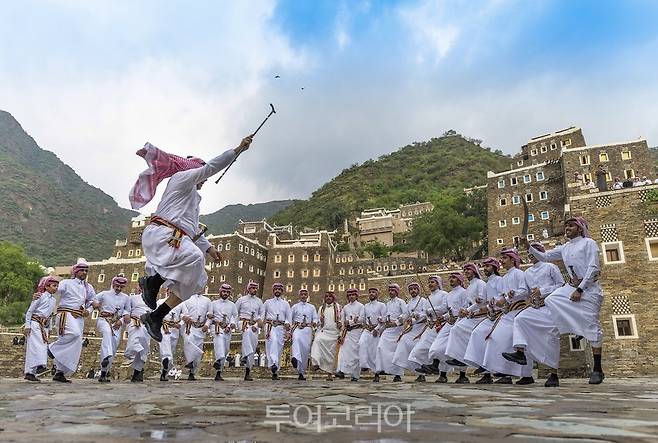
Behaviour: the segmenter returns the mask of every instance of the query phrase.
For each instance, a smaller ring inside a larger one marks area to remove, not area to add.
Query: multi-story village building
[[[361,212],[360,216],[356,218],[355,222],[358,229],[358,239],[357,244],[362,244],[375,241],[388,246],[394,246],[394,235],[408,232],[412,227],[414,219],[428,212],[432,211],[433,205],[429,202],[417,202],[412,204],[402,205],[395,209],[391,210],[383,208],[377,208],[365,210]]]

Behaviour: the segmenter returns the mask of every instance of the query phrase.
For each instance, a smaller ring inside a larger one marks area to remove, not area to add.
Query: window
[[[623,248],[623,244],[620,240],[616,242],[603,242],[602,245],[603,252],[604,264],[609,264],[624,263],[625,261],[624,253]]]
[[[650,261],[658,260],[658,238],[647,238],[645,239],[647,250],[648,256]]]
[[[535,220],[534,214],[528,214],[528,222],[534,222]]]
[[[134,282],[138,281],[139,277],[139,273],[137,272],[133,272],[131,276],[131,281]]]
[[[525,198],[526,202],[532,202],[533,200],[532,193],[529,193],[525,195]]]
[[[242,252],[243,252],[244,248],[242,243],[239,243],[239,251]]]
[[[116,256],[116,258],[121,258],[121,251],[117,251]]]
[[[512,219],[512,223],[513,225],[517,225],[520,224],[520,218],[518,217],[513,217]]]
[[[256,228],[252,226],[248,227],[245,227],[244,229],[244,233],[247,234],[252,234],[256,232]]]
[[[519,238],[518,236],[514,236],[512,239],[513,245],[516,247],[518,247],[519,243]]]
[[[541,153],[544,153],[548,151],[548,149],[546,145],[542,145],[540,149]]]
[[[621,156],[622,156],[622,160],[629,160],[632,158],[631,151],[629,150],[623,150]]]
[[[345,275],[345,270],[344,268],[340,268],[339,273],[339,275]]]
[[[517,177],[511,177],[510,180],[511,185],[517,185],[518,182]]]
[[[377,266],[376,270],[379,272],[383,271],[382,270],[382,267],[381,266]]]
[[[225,259],[223,263],[224,265],[225,266],[229,266],[229,262],[230,263],[228,259],[226,259],[226,261]]]
[[[383,268],[384,271],[388,271],[389,268],[388,265],[384,265]]]
[[[414,269],[414,265],[413,264],[409,264],[408,267],[411,271],[412,270]]]
[[[395,264],[391,265],[391,270],[397,270],[397,266],[398,265]]]
[[[358,274],[363,274],[364,271],[363,268],[360,267],[358,270]]]
[[[123,340],[127,340],[128,338],[128,332],[127,330],[123,332]]]
[[[255,254],[255,249],[253,248],[251,248],[251,256],[254,256]]]
[[[141,249],[136,249],[135,252],[135,256],[139,257],[140,255],[141,257]]]
[[[538,150],[536,148],[531,150],[531,154],[532,156],[536,156],[538,154]]]
[[[604,152],[601,152],[599,155],[599,161],[602,162],[608,162],[609,160],[608,154]]]
[[[251,265],[249,267],[249,272],[253,272],[254,271],[254,267],[255,266]]]
[[[514,195],[512,199],[512,203],[516,205],[520,204],[520,196],[516,195]]]
[[[288,263],[294,263],[294,256],[293,254],[289,254],[288,259]]]
[[[505,182],[504,178],[499,178],[498,183],[498,188],[504,188],[505,186]]]
[[[352,262],[353,261],[353,257],[352,256],[348,256],[348,262]]]
[[[128,257],[132,257],[134,252],[132,249],[128,251]]]
[[[530,174],[525,174],[523,177],[523,182],[525,183],[529,183],[531,182],[531,178]]]
[[[306,278],[306,276],[307,278],[309,273],[308,269],[303,269],[302,272],[302,277]]]
[[[556,150],[557,148],[557,144],[554,142],[553,141],[550,145],[550,149],[552,150]]]
[[[317,252],[314,256],[314,260],[315,262],[319,262],[320,260],[320,254],[318,253]]]
[[[307,290],[308,288],[307,284],[303,283],[302,283],[300,287],[300,289]]]
[[[615,335],[615,339],[629,339],[638,338],[637,328],[634,314],[626,314],[622,315],[612,315]]]
[[[534,234],[527,234],[527,240],[530,241],[534,240]]]
[[[99,314],[98,310],[94,310],[91,315],[91,319],[94,320],[96,320],[98,318]]]
[[[294,276],[294,270],[288,270],[287,273],[288,278],[293,278]]]
[[[316,283],[313,284],[313,289],[311,289],[315,292],[318,292],[320,287],[320,285]]]
[[[273,272],[273,278],[276,278],[274,279],[280,278],[280,272],[281,271],[277,270]]]
[[[309,257],[308,254],[303,254],[302,256],[302,260],[303,262],[307,262],[309,261]]]
[[[98,280],[96,280],[100,283],[103,283],[105,279],[105,274],[102,273],[98,275]]]
[[[633,178],[635,178],[635,174],[633,169],[627,169],[629,170],[624,170],[624,175],[626,179]],[[117,256],[119,259],[120,255],[120,251]]]
[[[238,266],[241,270],[243,267],[244,263],[241,259],[238,263]]]
[[[548,196],[547,191],[540,191],[539,196],[540,200],[547,200],[548,198]]]
[[[502,206],[506,206],[507,202],[506,204],[506,198],[500,198],[499,201],[499,205]]]
[[[281,255],[278,254],[274,256],[274,263],[281,263],[282,260]]]
[[[342,262],[345,263],[347,262],[347,257],[345,256],[344,255],[341,259]]]
[[[499,220],[499,227],[506,227],[506,220]]]
[[[606,181],[611,182],[613,178],[611,173],[609,172],[607,172],[606,175]]]
[[[353,268],[349,268],[348,273],[348,274],[352,275],[354,274],[354,270]]]
[[[518,162],[517,160],[517,166],[522,166],[523,164],[523,160],[519,160]]]
[[[222,251],[223,249],[223,245],[224,244],[220,243],[218,245],[217,243],[217,248],[215,248],[219,251]]]
[[[562,140],[561,143],[562,147],[567,147],[571,145],[571,139],[565,139],[567,140]]]
[[[287,284],[286,287],[286,292],[291,293],[293,289],[293,285],[291,284]]]
[[[545,177],[544,176],[544,172],[542,171],[538,171],[536,174],[536,180],[539,181],[543,181]]]
[[[313,270],[313,276],[315,277],[319,277],[320,275],[320,269],[317,268]]]
[[[366,284],[362,282],[359,285],[359,289],[361,290],[365,290],[366,288]]]
[[[343,291],[345,287],[343,283],[340,283],[338,286],[339,291]]]
[[[502,245],[504,242],[505,241],[501,238],[498,238],[496,241],[498,245]]]
[[[580,163],[582,165],[590,165],[590,156],[588,155],[583,155],[579,157]]]
[[[338,256],[336,259],[336,263],[340,263],[340,259]]]
[[[405,270],[406,268],[406,264],[400,264],[400,268],[401,270]]]
[[[227,243],[225,248],[227,252],[228,251],[231,249],[231,244],[229,243]]]
[[[570,352],[571,351],[582,351],[585,349],[584,347],[583,339],[577,340],[575,335],[569,335]]]
[[[548,220],[549,218],[549,212],[547,211],[542,211],[540,214],[540,218],[543,220]]]
[[[329,284],[328,289],[330,291],[334,291],[335,289],[335,285],[333,284]]]
[[[215,275],[211,276],[211,283],[214,283],[215,281],[215,276],[213,276]]]
[[[237,279],[238,283],[242,283],[243,281],[243,280],[242,276],[238,276]]]
[[[208,294],[209,288],[210,287],[206,286],[204,292],[204,294]]]
[[[585,184],[589,182],[592,182],[592,174],[590,173],[585,173],[583,176],[583,181]]]

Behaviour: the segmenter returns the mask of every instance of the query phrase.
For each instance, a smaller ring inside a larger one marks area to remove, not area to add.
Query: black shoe
[[[475,384],[491,384],[494,382],[492,377],[491,374],[487,373],[483,375],[483,377],[476,381]]]
[[[221,375],[221,371],[217,371],[216,375],[214,379],[216,381],[224,381],[223,377]]]
[[[306,378],[303,374],[299,374],[298,376],[298,380],[303,381],[307,380],[306,379]]]
[[[417,372],[421,374],[428,374],[427,367],[426,369],[425,365],[421,365],[421,366],[414,370]]]
[[[141,314],[140,319],[142,323],[151,337],[158,342],[161,342],[163,337],[162,336],[161,329],[162,325],[162,321],[157,321],[153,320],[150,313],[146,313],[142,315]]]
[[[194,363],[192,362],[190,362],[188,363],[184,366],[186,369],[193,369],[194,365]]]
[[[36,376],[41,376],[47,374],[50,370],[47,366],[41,365],[37,367],[35,371],[36,372]]]
[[[353,382],[358,382],[359,380],[359,379],[355,377],[351,377],[350,381]]]
[[[26,375],[25,373],[24,379],[29,381],[31,382],[35,382],[40,383],[40,381],[35,375],[31,373],[27,373]]]
[[[380,382],[380,378],[379,374],[375,373],[377,374],[374,375],[373,382],[377,383]]]
[[[168,381],[167,372],[168,371],[164,370],[161,373],[160,377],[160,381],[166,382]]]
[[[454,359],[449,359],[451,360],[446,361],[447,364],[453,366],[463,367],[467,366],[466,364],[458,360]]]
[[[189,381],[196,381],[195,375],[194,374],[190,372],[187,379]]]
[[[140,380],[140,371],[134,369],[132,377],[130,381],[133,382],[137,382],[144,381],[142,380],[144,379]]]
[[[551,373],[547,379],[544,385],[546,387],[559,387],[559,380],[557,374],[553,373]]]
[[[291,363],[294,369],[295,368],[296,370],[298,362],[296,358],[294,357],[291,358]]]
[[[513,383],[512,378],[511,376],[503,376],[494,382],[496,384],[511,384]]]
[[[503,352],[502,355],[506,360],[515,363],[519,365],[527,365],[527,360],[524,352],[522,351],[517,350],[514,352]]]
[[[367,368],[361,368],[361,373],[367,372],[369,369]]]
[[[464,376],[459,376],[459,377],[455,382],[455,384],[468,384],[470,383],[470,379],[468,377]]]
[[[52,353],[48,347],[47,350],[47,354],[48,358],[49,358],[54,360],[55,358],[53,354]]]
[[[250,374],[250,369],[248,368],[245,369],[244,381],[253,381],[253,379]]]
[[[401,376],[397,375],[395,375],[393,379],[393,382],[402,382]]]
[[[447,383],[447,377],[448,376],[442,375],[434,382],[437,383]]]
[[[99,383],[110,383],[110,381],[107,377],[107,373],[101,372],[101,374],[98,380]]]
[[[213,364],[213,368],[218,371],[222,370],[221,369],[221,362],[220,360],[216,360]]]
[[[418,371],[418,372],[422,372],[426,374],[439,374],[439,370],[438,366],[435,366],[431,364],[425,364],[420,367]]]
[[[335,377],[340,379],[344,379],[345,378],[345,374],[341,371],[338,371],[335,373]]]
[[[107,368],[107,365],[108,367],[110,361],[110,357],[108,356],[103,359],[101,363],[101,368]]]
[[[142,277],[138,279],[138,284],[142,291],[141,295],[144,302],[151,310],[155,310],[157,306],[157,296],[161,286],[165,281],[159,274],[155,274],[157,275],[146,277]]]
[[[71,383],[71,381],[67,379],[61,371],[57,371],[53,377],[53,381],[55,381],[65,383]]]
[[[523,377],[516,381],[515,385],[523,385],[534,384],[535,382],[534,378],[530,376],[531,377]]]
[[[482,373],[486,372],[486,369],[482,368],[483,367],[478,367],[474,372],[475,375],[478,375]]]
[[[277,373],[272,373],[272,375],[271,379],[274,380],[280,380],[280,379]]]
[[[425,375],[419,375],[415,380],[415,382],[421,383],[425,383],[426,382],[426,378]]]
[[[591,374],[589,381],[589,384],[601,384],[603,381],[605,377],[604,373],[601,371],[593,371]]]
[[[164,358],[162,361],[163,372],[164,371],[168,371],[170,369],[169,366],[169,358]]]

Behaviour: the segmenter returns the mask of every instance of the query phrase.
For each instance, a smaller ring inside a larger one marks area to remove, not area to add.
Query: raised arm
[[[531,254],[539,261],[549,262],[561,260],[562,256],[561,250],[563,246],[559,244],[556,248],[546,251],[547,252],[542,252],[536,249],[530,245],[527,251]]]
[[[599,250],[595,242],[590,239],[588,239],[585,250],[585,260],[587,269],[579,286],[582,290],[586,290],[595,283],[598,279],[600,272]]]

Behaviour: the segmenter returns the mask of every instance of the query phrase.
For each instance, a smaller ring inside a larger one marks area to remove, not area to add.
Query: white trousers
[[[362,329],[354,329],[347,332],[343,343],[341,344],[338,357],[337,370],[345,374],[349,374],[353,377],[358,379],[360,375],[359,346],[359,341],[363,331]]]
[[[393,360],[398,343],[398,338],[403,329],[401,325],[396,327],[387,327],[382,333],[378,344],[376,358],[376,371],[379,372],[383,371],[388,374],[400,376],[404,374],[404,368],[393,363]]]
[[[308,359],[310,355],[312,340],[312,327],[307,327],[303,328],[297,327],[293,332],[292,336],[291,357],[297,359],[297,367],[296,369],[299,374],[304,375],[308,364]]]
[[[527,356],[530,356],[534,360],[555,369],[559,368],[560,351],[559,333],[548,307],[545,306],[538,309],[532,308],[526,309],[515,317],[513,329],[513,343],[514,347],[523,348]]]
[[[603,334],[600,321],[600,311],[603,298],[599,285],[595,284],[593,288],[587,290],[583,293],[580,301],[574,302],[569,299],[571,295],[575,290],[574,286],[566,285],[558,289],[552,293],[545,299],[545,303],[548,307],[559,333],[564,334],[568,333],[582,336],[588,340],[593,348],[597,348],[602,346]]]
[[[55,326],[59,326],[62,316],[66,316],[66,322],[63,334],[59,335],[56,341],[50,345],[49,349],[54,356],[55,365],[58,371],[62,371],[66,375],[71,374],[77,371],[82,348],[82,341],[84,326],[84,317],[74,318],[73,315],[67,312],[62,312],[57,314]]]

